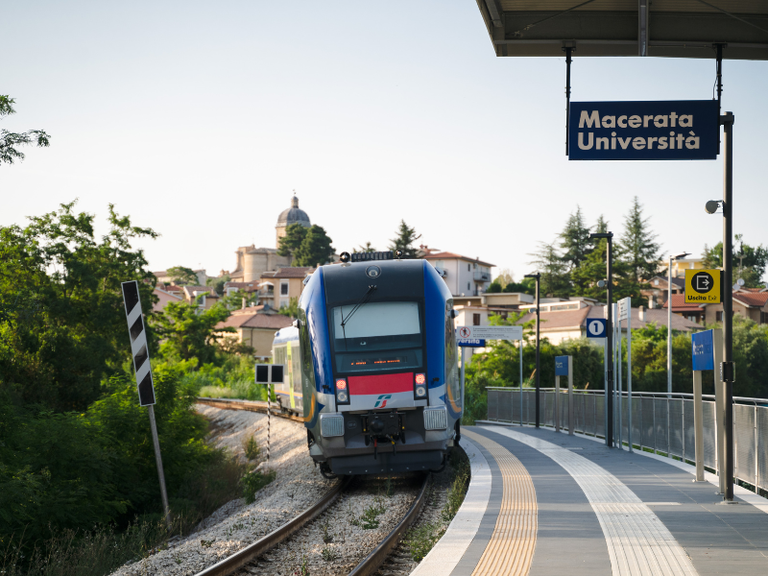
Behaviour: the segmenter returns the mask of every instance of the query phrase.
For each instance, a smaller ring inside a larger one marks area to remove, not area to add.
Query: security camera
[[[709,214],[715,214],[718,209],[720,205],[720,201],[711,200],[706,202],[705,207],[705,211]]]

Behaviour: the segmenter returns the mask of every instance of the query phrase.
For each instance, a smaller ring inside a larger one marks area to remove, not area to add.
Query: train
[[[273,345],[274,362],[286,365],[284,384],[275,388],[283,410],[302,413],[310,454],[324,476],[382,474],[441,469],[451,448],[459,442],[463,396],[460,383],[452,295],[443,280],[426,260],[396,258],[392,252],[341,254],[341,263],[321,266],[307,279],[298,305],[298,318],[292,327],[279,330]]]

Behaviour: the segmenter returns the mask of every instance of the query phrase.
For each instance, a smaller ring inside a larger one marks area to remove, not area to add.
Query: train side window
[[[455,401],[459,403],[461,398],[460,381],[458,371],[458,357],[454,323],[451,313],[447,311],[445,321],[445,381],[446,385],[450,390]],[[452,301],[447,308],[452,309]]]
[[[309,338],[307,317],[305,311],[299,307],[298,314],[299,318],[300,346],[301,353],[300,356],[302,376],[303,381],[309,383],[311,390],[315,388],[314,370],[312,360],[312,356]]]

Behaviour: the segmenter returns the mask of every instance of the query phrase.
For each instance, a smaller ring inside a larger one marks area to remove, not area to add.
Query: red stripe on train
[[[352,376],[348,378],[350,394],[372,394],[393,393],[413,391],[413,372],[382,375]]]

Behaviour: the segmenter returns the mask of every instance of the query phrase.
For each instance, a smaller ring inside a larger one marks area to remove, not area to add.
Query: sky
[[[275,246],[275,223],[295,192],[312,222],[324,227],[338,253],[369,243],[386,250],[402,219],[422,236],[416,243],[490,262],[496,274],[507,268],[516,280],[534,270],[532,253],[554,240],[578,206],[590,226],[602,215],[618,237],[636,195],[664,256],[687,250],[695,255],[722,240],[722,216],[705,214],[704,202],[723,198],[723,160],[576,162],[565,157],[565,58],[497,58],[474,0],[390,0],[386,2],[229,0],[201,1],[29,0],[5,3],[0,26],[5,52],[0,64],[0,93],[16,98],[16,114],[0,121],[0,128],[13,131],[44,129],[52,136],[50,148],[25,148],[25,161],[0,167],[0,226],[19,225],[77,199],[76,209],[96,215],[97,234],[104,234],[109,203],[139,226],[154,228],[160,238],[138,242],[155,272],[175,265],[206,269],[209,275],[233,269],[238,246]],[[723,111],[734,112],[734,230],[750,245],[768,244],[765,221],[768,174],[765,152],[768,135],[768,62],[724,60]],[[638,58],[579,58],[576,52],[572,68],[572,101],[703,100],[713,98],[715,60]]]

